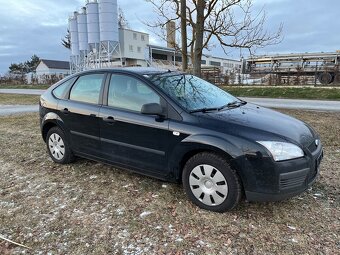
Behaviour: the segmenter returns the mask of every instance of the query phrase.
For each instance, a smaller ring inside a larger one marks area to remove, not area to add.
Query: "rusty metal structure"
[[[302,76],[319,82],[323,85],[327,85],[333,83],[340,83],[339,63],[340,61],[340,51],[335,52],[322,53],[309,53],[287,54],[271,55],[253,56],[248,59],[244,59],[243,62],[242,72],[245,74],[256,75],[274,75],[281,79],[292,77],[297,77]]]

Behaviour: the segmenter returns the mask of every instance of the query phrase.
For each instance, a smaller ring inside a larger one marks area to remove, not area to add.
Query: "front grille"
[[[280,190],[284,190],[300,187],[305,183],[306,178],[309,171],[309,169],[305,169],[301,170],[288,173],[280,174],[279,186]]]

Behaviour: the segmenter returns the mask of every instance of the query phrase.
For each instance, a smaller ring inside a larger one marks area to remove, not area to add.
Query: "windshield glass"
[[[212,84],[204,80],[192,75],[186,74],[178,74],[174,75],[168,74],[158,74],[149,76],[149,78],[154,84],[160,88],[169,96],[173,99],[188,111],[206,110],[213,109],[218,109],[222,107],[239,101],[238,99],[226,92]]]

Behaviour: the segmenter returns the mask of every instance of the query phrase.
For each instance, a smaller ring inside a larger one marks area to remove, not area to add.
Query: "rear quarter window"
[[[59,99],[63,99],[65,96],[67,92],[68,87],[73,84],[77,77],[73,77],[75,78],[72,78],[66,81],[53,90],[53,92],[52,92],[55,97]]]

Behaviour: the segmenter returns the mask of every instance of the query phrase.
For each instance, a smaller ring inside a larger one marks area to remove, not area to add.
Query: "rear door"
[[[70,134],[72,149],[77,152],[88,154],[95,156],[100,156],[99,120],[98,118],[100,106],[101,97],[106,74],[104,73],[91,73],[79,77],[70,90],[67,100],[59,100],[58,109],[66,127],[68,128]]]
[[[103,106],[100,110],[100,123],[102,151],[107,159],[125,166],[129,166],[138,169],[142,169],[146,175],[149,172],[153,174],[165,175],[167,167],[167,156],[169,132],[168,126],[170,122],[165,118],[160,118],[157,116],[150,116],[141,114],[142,104],[155,103],[161,104],[166,113],[166,102],[152,89],[147,84],[135,77],[125,74],[112,74],[108,88],[107,106]]]

